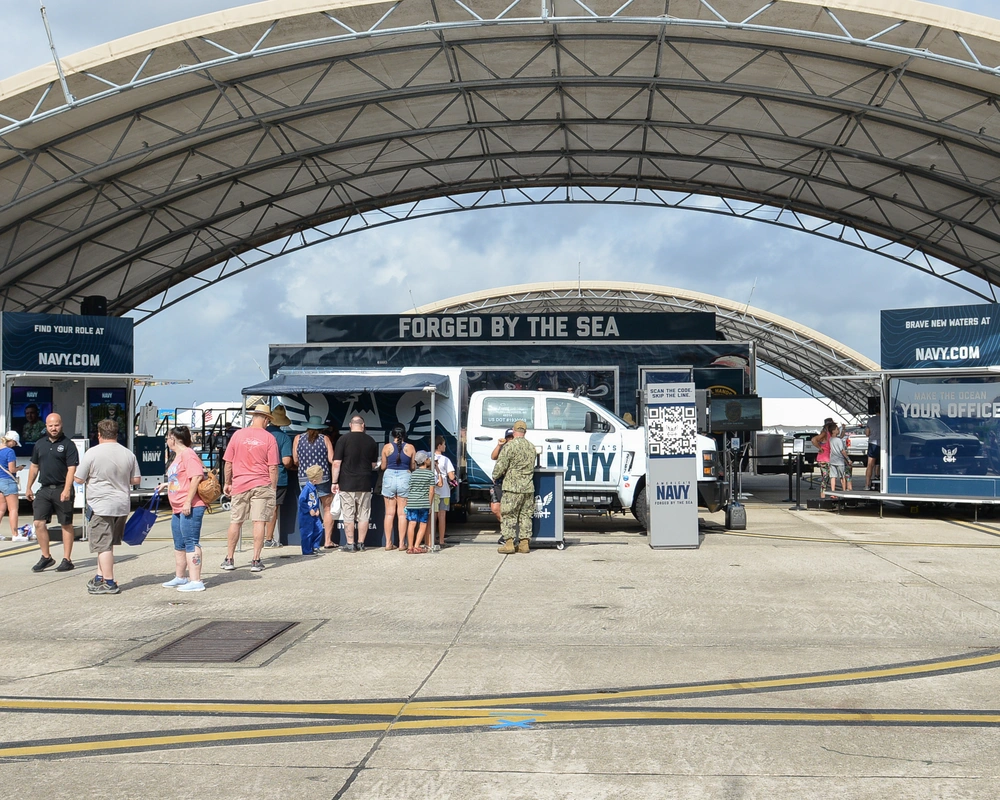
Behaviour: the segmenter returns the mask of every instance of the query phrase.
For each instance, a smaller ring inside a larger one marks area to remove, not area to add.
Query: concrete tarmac
[[[227,515],[219,511],[204,519],[205,592],[184,594],[160,586],[174,574],[168,521],[160,521],[142,547],[118,549],[118,596],[89,596],[85,585],[97,565],[85,542],[75,543],[75,571],[32,573],[37,547],[0,542],[3,648],[0,703],[0,793],[7,797],[58,798],[349,798],[994,798],[1000,791],[1000,593],[1000,523],[951,508],[931,518],[893,511],[789,511],[782,479],[749,478],[746,532],[726,532],[721,514],[704,516],[699,550],[652,551],[631,516],[568,521],[567,548],[506,556],[496,553],[497,526],[484,516],[449,531],[455,544],[436,554],[414,555],[377,549],[304,558],[292,547],[264,551],[265,572],[251,574],[246,543],[233,573],[221,571]],[[212,621],[286,621],[298,624],[239,663],[155,663],[141,658]]]

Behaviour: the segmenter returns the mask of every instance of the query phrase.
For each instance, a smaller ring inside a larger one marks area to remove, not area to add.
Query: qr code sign
[[[696,407],[687,405],[672,405],[670,406],[651,406],[647,408],[647,432],[650,456],[680,456],[696,454],[697,431],[696,416]]]

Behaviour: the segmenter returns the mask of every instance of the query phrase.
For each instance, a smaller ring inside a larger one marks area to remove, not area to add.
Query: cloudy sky
[[[878,361],[879,309],[978,302],[971,295],[912,269],[850,247],[766,225],[688,211],[558,206],[545,208],[480,211],[399,224],[314,247],[223,282],[136,327],[136,371],[166,378],[194,378],[193,385],[152,390],[147,396],[163,408],[239,398],[241,388],[263,379],[257,364],[266,369],[268,343],[302,342],[307,314],[392,313],[459,294],[524,282],[577,279],[578,265],[583,279],[645,282],[700,291],[745,302],[808,325]],[[47,12],[61,56],[142,30],[242,4],[225,0],[168,0],[156,3],[80,0],[46,0]],[[0,80],[40,64],[50,58],[37,0],[3,0],[6,45],[0,52]],[[996,0],[946,0],[938,4],[980,14],[1000,17]],[[795,396],[796,391],[777,379],[762,377],[759,389],[765,396]]]

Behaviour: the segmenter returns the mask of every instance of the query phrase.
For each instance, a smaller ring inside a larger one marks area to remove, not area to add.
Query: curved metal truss
[[[989,302],[995,301],[993,295],[980,292],[961,281],[968,273],[927,256],[921,251],[853,229],[842,223],[820,220],[764,204],[688,194],[647,190],[576,187],[530,188],[485,192],[470,196],[454,196],[414,202],[402,207],[376,209],[284,236],[280,241],[272,242],[241,253],[180,284],[174,286],[135,309],[134,318],[138,324],[221,281],[301,250],[346,236],[398,223],[467,211],[529,206],[599,204],[627,207],[646,207],[687,210],[745,219],[807,233],[879,255],[958,286]]]
[[[65,95],[54,69],[43,68],[0,84],[0,309],[73,312],[82,295],[105,294],[118,315],[219,264],[221,277],[333,221],[350,226],[371,212],[451,197],[517,193],[556,188],[608,201],[622,189],[641,195],[719,196],[774,211],[777,220],[827,220],[859,246],[901,257],[993,301],[1000,281],[1000,117],[995,90],[1000,69],[1000,25],[989,20],[899,0],[885,13],[848,0],[559,0],[403,0],[393,3],[358,0],[289,4],[277,0],[141,35],[65,60]]]
[[[830,381],[824,377],[853,375],[879,370],[875,362],[819,332],[772,313],[716,296],[668,287],[645,284],[597,281],[528,284],[500,288],[450,298],[414,309],[407,313],[433,314],[448,313],[548,313],[571,312],[616,313],[651,311],[707,311],[715,313],[717,330],[729,340],[756,342],[757,364],[812,396],[821,399],[828,398],[850,414],[866,414],[868,396],[874,391],[865,381]]]

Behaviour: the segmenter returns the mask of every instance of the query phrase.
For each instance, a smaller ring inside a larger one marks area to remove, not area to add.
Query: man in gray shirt
[[[85,452],[75,475],[75,481],[86,485],[86,511],[89,521],[89,535],[90,551],[97,554],[98,574],[88,582],[88,593],[93,594],[118,594],[121,590],[114,578],[114,565],[113,546],[121,544],[126,521],[130,510],[130,487],[140,483],[140,468],[133,453],[117,441],[118,425],[114,420],[106,419],[98,423],[98,444]]]

